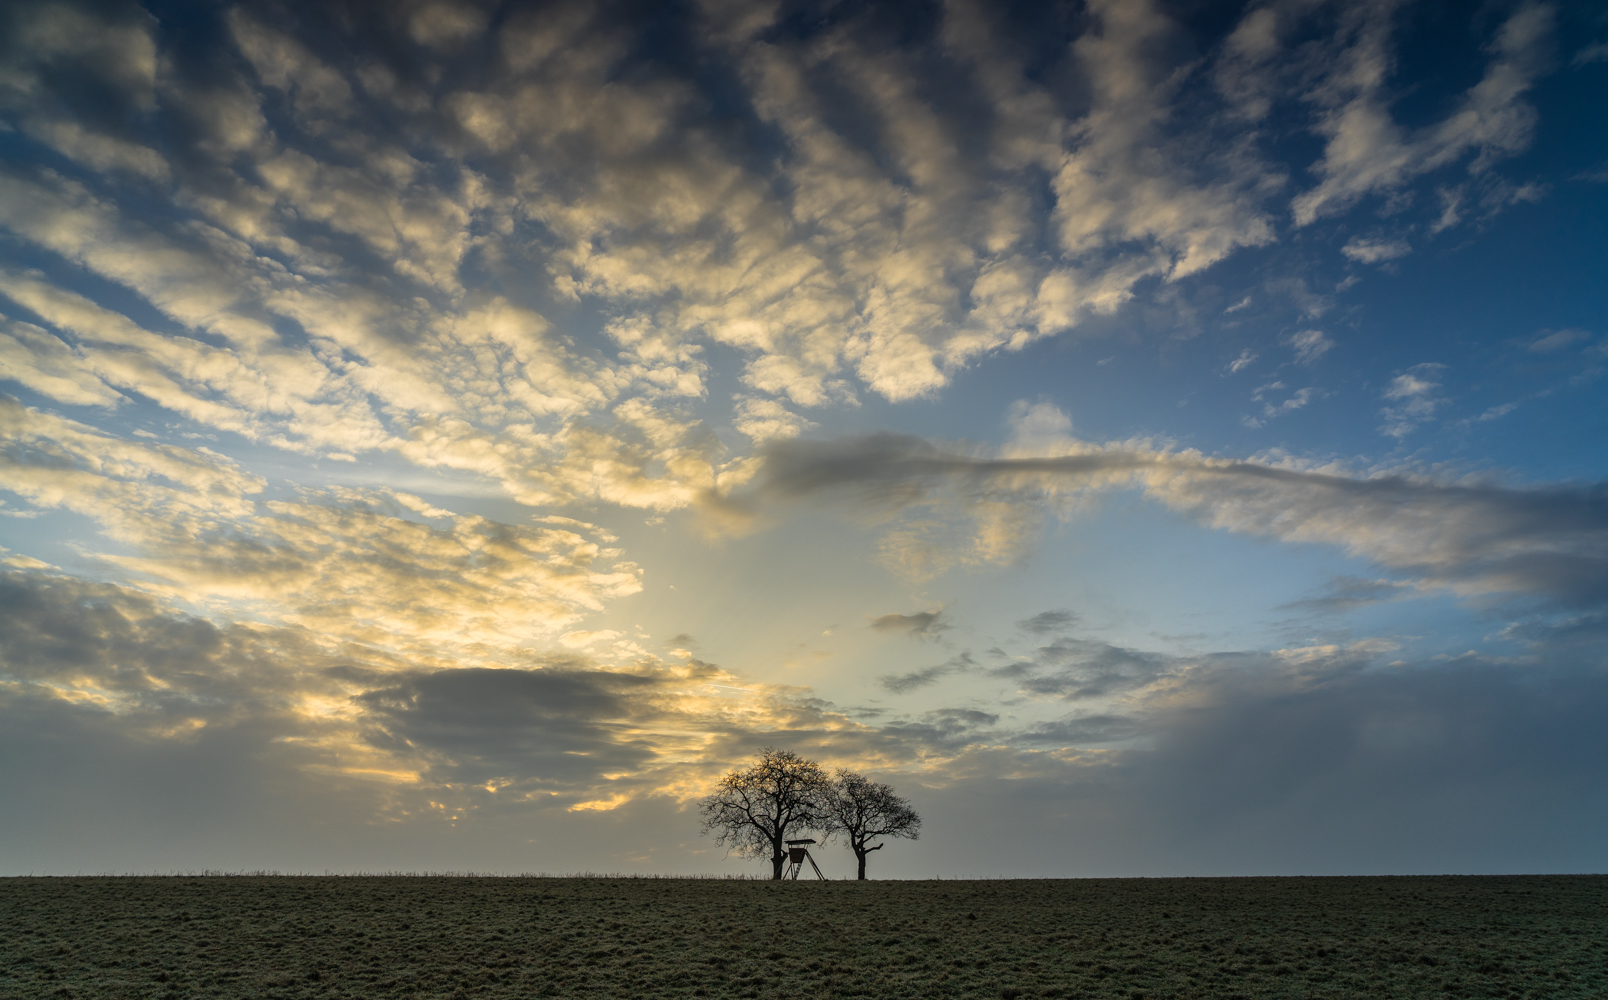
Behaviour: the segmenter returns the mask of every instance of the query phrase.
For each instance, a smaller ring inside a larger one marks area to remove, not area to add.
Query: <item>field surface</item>
[[[1608,876],[1166,879],[788,883],[662,879],[269,877],[0,878],[0,996],[108,998],[251,997],[275,998],[526,997],[903,997],[1030,998],[1608,997]]]

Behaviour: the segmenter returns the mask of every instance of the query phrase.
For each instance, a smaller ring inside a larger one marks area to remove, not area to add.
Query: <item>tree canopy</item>
[[[838,769],[827,804],[833,831],[842,833],[856,856],[858,868],[857,879],[866,880],[866,862],[868,853],[885,847],[884,842],[869,847],[870,841],[880,837],[918,839],[921,820],[905,798],[899,797],[889,785],[870,781],[862,775],[846,769]]]
[[[786,840],[799,839],[808,831],[830,832],[833,826],[829,806],[832,796],[831,781],[817,763],[788,750],[771,747],[761,749],[758,761],[750,767],[729,772],[721,779],[715,791],[701,802],[704,834],[715,832],[717,844],[727,845],[745,857],[771,857],[774,879],[781,879],[787,856],[784,846]]]

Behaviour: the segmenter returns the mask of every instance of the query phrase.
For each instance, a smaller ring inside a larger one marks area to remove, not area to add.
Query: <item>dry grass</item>
[[[1608,997],[1608,876],[1192,879],[789,883],[661,879],[426,877],[179,877],[0,878],[0,997],[254,997],[968,997],[972,998],[1415,997]]]

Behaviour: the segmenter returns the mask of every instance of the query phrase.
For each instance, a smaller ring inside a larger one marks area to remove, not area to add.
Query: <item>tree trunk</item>
[[[858,850],[856,852],[858,863],[858,871],[857,880],[866,880],[866,860],[867,852]]]
[[[773,867],[773,880],[782,880],[784,868],[788,855],[778,846],[773,845],[773,855],[772,859]]]

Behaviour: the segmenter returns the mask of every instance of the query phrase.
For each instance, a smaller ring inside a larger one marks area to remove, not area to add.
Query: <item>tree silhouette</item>
[[[905,799],[897,796],[889,785],[870,781],[858,773],[838,768],[828,803],[832,830],[845,836],[857,859],[859,880],[866,880],[866,857],[872,851],[880,849],[886,844],[867,845],[872,840],[881,836],[918,840],[921,820]]]
[[[715,792],[701,802],[703,833],[717,832],[716,843],[729,846],[745,857],[770,857],[773,865],[773,879],[780,880],[787,857],[783,842],[811,830],[831,830],[831,820],[827,805],[832,792],[831,782],[815,761],[808,760],[791,751],[769,747],[761,749],[758,762],[746,769],[730,771],[719,783]]]

